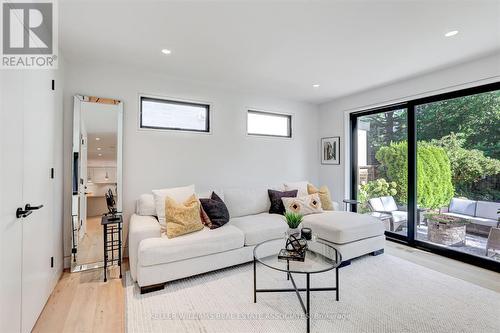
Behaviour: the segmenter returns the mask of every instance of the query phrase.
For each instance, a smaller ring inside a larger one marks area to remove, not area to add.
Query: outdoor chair
[[[391,215],[391,218],[387,227],[386,225],[386,230],[392,231],[394,232],[402,230],[403,227],[407,225],[407,214],[406,207],[399,207],[392,196],[386,196],[382,197],[373,198],[368,200],[368,204],[371,211],[376,212],[385,213]]]
[[[488,256],[489,250],[491,250],[495,253],[493,254],[500,253],[500,228],[496,228],[492,227],[490,230],[486,246],[486,256]]]

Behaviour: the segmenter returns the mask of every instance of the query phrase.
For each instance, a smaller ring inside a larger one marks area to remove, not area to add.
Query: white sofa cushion
[[[309,183],[308,181],[300,181],[298,182],[286,182],[283,184],[286,191],[294,190],[298,190],[297,197],[305,196],[309,194],[307,188],[307,187]]]
[[[137,202],[136,214],[143,216],[157,216],[156,207],[154,199],[154,195],[151,193],[147,193],[145,194],[141,194]],[[224,199],[223,191],[221,189],[212,190],[199,192],[196,193],[198,198],[209,198],[214,191],[223,201]]]
[[[263,213],[261,214],[232,218],[229,222],[229,224],[236,227],[242,231],[245,237],[245,246],[251,246],[267,240],[283,237],[288,227],[282,215],[276,214]]]
[[[269,211],[270,205],[270,201],[267,190],[273,187],[265,186],[259,186],[261,187],[243,188],[228,188],[224,189],[224,201],[229,211],[231,218],[249,215],[253,215]]]
[[[155,205],[158,218],[159,222],[162,226],[166,228],[165,213],[165,200],[167,196],[178,202],[183,202],[187,200],[191,195],[195,194],[195,185],[190,185],[188,186],[180,187],[163,189],[157,190],[152,190],[154,197]]]
[[[473,216],[475,215],[476,207],[477,202],[472,200],[456,198],[453,198],[450,203],[449,208],[449,212],[452,213],[462,214],[466,215]]]
[[[224,193],[222,189],[214,189],[212,190],[205,190],[197,192],[196,194],[198,198],[211,198],[212,193],[215,192],[224,202]]]
[[[493,220],[497,220],[499,215],[498,216],[498,212],[500,209],[500,203],[496,202],[477,201],[476,211],[475,216],[477,217],[489,219]]]
[[[143,216],[157,216],[156,208],[153,194],[141,194],[137,202],[137,206],[136,211],[137,214]]]
[[[133,214],[130,219],[129,228],[129,238],[128,242],[129,250],[129,262],[131,274],[133,279],[136,280],[137,278],[137,270],[138,254],[139,246],[142,241],[146,239],[153,238],[157,238],[161,237],[161,228],[156,218],[152,216],[142,216],[135,214]]]
[[[355,213],[342,211],[326,211],[322,213],[305,216],[301,226],[311,228],[313,233],[318,234],[320,238],[324,239],[330,242],[338,244],[343,244],[371,237],[379,236],[384,234],[385,230],[384,224],[378,219],[369,215]]]
[[[242,231],[235,227],[230,225],[225,225],[219,228],[211,230],[207,228],[203,228],[202,230],[170,239],[164,236],[156,238],[145,239],[140,243],[138,251],[138,264],[142,266],[148,266],[167,263],[213,254],[243,247],[244,245],[244,236]]]

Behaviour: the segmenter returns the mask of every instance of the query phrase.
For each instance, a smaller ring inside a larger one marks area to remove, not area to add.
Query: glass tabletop
[[[255,260],[266,266],[279,271],[294,273],[318,273],[330,270],[336,268],[341,264],[342,258],[340,252],[335,248],[320,241],[307,240],[307,248],[304,261],[295,261],[283,259],[278,259],[278,254],[281,249],[285,248],[286,242],[286,238],[280,238],[267,241],[257,244],[253,251]]]

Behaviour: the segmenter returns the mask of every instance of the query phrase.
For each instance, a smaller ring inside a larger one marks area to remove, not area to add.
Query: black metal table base
[[[254,303],[258,302],[257,301],[257,292],[269,293],[276,292],[295,292],[299,300],[301,306],[306,316],[307,325],[306,332],[309,333],[310,331],[310,291],[336,291],[336,301],[339,301],[339,277],[338,266],[335,270],[335,287],[330,287],[310,288],[310,273],[301,273],[306,275],[306,288],[298,288],[293,277],[291,273],[286,273],[287,279],[291,281],[294,288],[284,288],[262,289],[257,289],[256,284],[257,275],[256,272],[256,265],[257,261],[254,257],[253,265],[254,283]],[[305,305],[300,292],[306,291],[306,300]]]
[[[120,273],[119,278],[122,279],[122,216],[115,220],[111,219],[108,220],[109,216],[104,216],[101,224],[103,225],[104,255],[104,282],[107,282],[107,267],[116,264],[119,266]],[[118,254],[115,257],[115,252]]]

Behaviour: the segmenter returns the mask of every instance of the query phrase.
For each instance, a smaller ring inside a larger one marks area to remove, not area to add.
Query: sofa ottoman
[[[344,265],[350,264],[350,259],[369,253],[374,255],[383,253],[385,237],[384,235],[385,229],[383,222],[372,216],[368,215],[342,211],[326,211],[319,214],[305,215],[301,226],[311,228],[313,233],[317,234],[319,239],[328,243],[339,250],[342,255]]]

